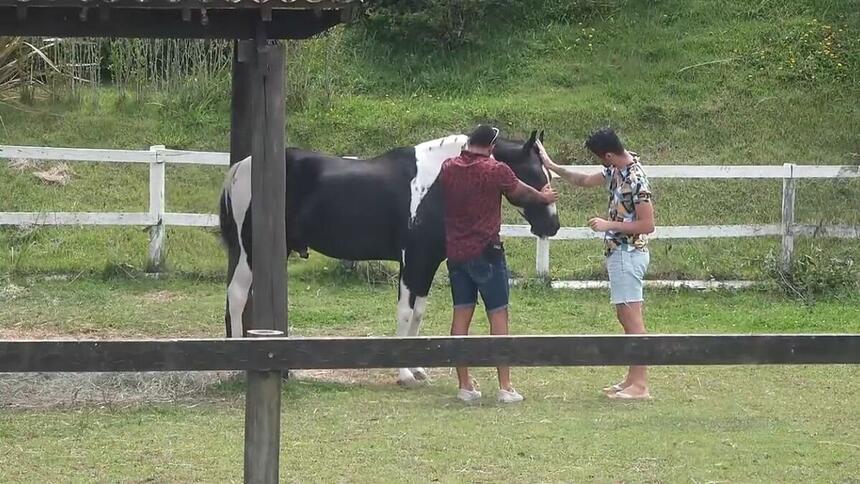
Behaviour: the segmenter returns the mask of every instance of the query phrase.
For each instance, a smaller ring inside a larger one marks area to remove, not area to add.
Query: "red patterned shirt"
[[[501,223],[501,194],[510,194],[518,185],[519,181],[508,166],[490,157],[469,152],[463,151],[460,156],[448,159],[443,164],[440,177],[444,196],[444,217],[446,233],[446,250],[448,259],[454,262],[463,262],[481,255],[488,244],[498,242]]]

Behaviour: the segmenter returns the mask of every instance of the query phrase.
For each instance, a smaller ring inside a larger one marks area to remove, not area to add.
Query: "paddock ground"
[[[502,407],[493,402],[493,370],[478,368],[476,375],[488,397],[481,406],[465,407],[454,400],[455,380],[451,368],[432,369],[430,383],[419,389],[398,388],[393,370],[299,372],[283,390],[282,476],[286,482],[511,482],[612,481],[635,482],[857,482],[860,469],[859,369],[851,366],[746,366],[742,367],[653,367],[653,401],[633,404],[606,401],[598,390],[621,375],[621,368],[515,368],[515,383],[528,400],[518,407]],[[5,375],[0,378],[0,482],[240,482],[242,477],[243,413],[244,390],[242,376],[228,373]],[[47,280],[37,277],[3,281],[0,338],[220,336],[223,296],[221,282],[174,277],[166,280],[80,278]],[[860,297],[850,296],[803,305],[770,291],[708,292],[651,290],[647,318],[654,333],[860,332]],[[289,289],[294,334],[377,336],[393,334],[394,291],[386,282],[369,286],[356,276],[323,272],[294,276]],[[531,286],[513,289],[513,331],[518,334],[616,333],[618,329],[603,291],[563,291]],[[447,333],[449,299],[443,284],[435,286],[423,335]],[[477,319],[475,333],[486,333],[485,321]]]

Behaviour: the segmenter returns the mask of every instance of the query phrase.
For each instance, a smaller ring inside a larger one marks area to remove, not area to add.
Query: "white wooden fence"
[[[165,190],[165,167],[166,163],[183,164],[229,166],[229,153],[169,150],[162,146],[153,146],[147,151],[9,146],[0,145],[0,158],[82,162],[144,163],[149,165],[149,209],[145,212],[94,213],[90,212],[0,212],[0,225],[126,225],[150,227],[149,261],[148,271],[157,272],[164,266],[165,226],[213,227],[218,225],[218,214],[175,213],[166,211]],[[860,226],[842,225],[808,225],[795,223],[795,202],[796,180],[816,178],[860,178],[860,166],[810,165],[785,164],[758,166],[706,166],[648,165],[647,170],[650,178],[721,179],[783,179],[781,224],[662,226],[657,228],[652,238],[674,239],[782,236],[782,263],[787,266],[791,261],[795,237],[807,235],[843,238],[860,238]],[[538,239],[536,246],[536,271],[540,277],[548,276],[550,265],[550,239]],[[586,227],[564,227],[551,240],[580,240],[602,237]],[[534,238],[527,225],[503,225],[502,236]],[[593,166],[575,166],[576,171],[593,173],[601,168]]]

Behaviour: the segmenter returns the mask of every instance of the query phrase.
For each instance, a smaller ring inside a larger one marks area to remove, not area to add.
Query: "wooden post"
[[[164,222],[165,202],[165,166],[164,159],[158,154],[158,150],[165,150],[165,145],[150,146],[150,151],[153,152],[153,160],[149,166],[149,213],[154,223],[149,229],[150,239],[146,272],[157,273],[163,271],[164,261],[164,252],[165,230]]]
[[[550,239],[543,237],[537,239],[536,246],[536,271],[539,278],[549,278],[550,260]]]
[[[251,78],[255,44],[253,40],[234,41],[233,48],[232,73],[231,120],[230,153],[230,164],[232,165],[251,155],[252,133],[252,125],[253,121],[252,112]]]
[[[255,318],[250,321],[250,335],[283,335],[287,334],[286,241],[285,209],[286,205],[285,122],[284,71],[285,52],[282,43],[266,41],[264,21],[258,19],[250,77],[251,107],[252,203],[252,267],[254,279],[252,297]],[[246,408],[245,483],[278,483],[281,371],[249,372]],[[238,54],[243,55],[241,44]],[[269,330],[262,333],[254,330]]]
[[[247,371],[247,378],[245,424],[244,470],[244,482],[258,484],[278,483],[279,478],[280,424],[281,398],[281,371]],[[275,337],[284,336],[280,330],[248,330],[248,337]]]
[[[794,168],[794,164],[787,163],[783,165],[787,174],[783,180],[781,229],[782,227],[781,267],[783,271],[790,271],[794,247],[794,241],[795,203],[796,181],[793,175]]]
[[[230,165],[235,164],[251,155],[253,119],[252,112],[253,103],[252,88],[252,78],[253,62],[255,55],[255,44],[253,40],[243,40],[233,42],[231,113],[230,152]],[[243,313],[243,321],[247,325],[254,320],[253,298],[249,297],[246,303]],[[232,278],[239,260],[233,259],[228,259],[227,284]],[[230,335],[230,327],[228,303],[225,299],[225,319],[227,334]],[[243,335],[231,335],[236,338]],[[253,294],[253,281],[251,290]]]
[[[283,44],[276,42],[268,42],[262,37],[257,39],[255,60],[253,68],[253,92],[252,193],[252,254],[254,318],[250,327],[256,329],[277,329],[288,335],[287,326],[286,300],[287,294],[285,266],[286,258],[286,228],[285,224],[286,174],[284,141],[285,131],[284,66],[285,54]]]

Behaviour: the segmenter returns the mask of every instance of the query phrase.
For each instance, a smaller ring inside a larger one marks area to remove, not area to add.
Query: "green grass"
[[[361,27],[342,27],[321,38],[291,46],[290,92],[295,96],[288,117],[288,143],[328,152],[369,155],[469,128],[481,120],[499,124],[509,136],[522,136],[534,129],[547,129],[547,144],[558,159],[579,164],[592,162],[580,145],[590,129],[608,122],[618,127],[630,147],[640,152],[646,164],[857,164],[860,160],[860,56],[860,16],[850,0],[815,0],[787,3],[707,2],[664,1],[654,7],[628,1],[579,22],[521,27],[514,36],[506,25],[486,30],[476,48],[411,53],[365,36]],[[21,110],[0,105],[0,143],[145,149],[156,143],[173,148],[227,150],[229,94],[224,78],[212,81],[139,96],[105,88],[79,102],[40,104]],[[143,268],[147,235],[136,229],[45,229],[26,233],[0,228],[0,273],[98,272],[121,265]],[[63,187],[45,187],[28,171],[18,173],[0,164],[0,210],[144,210],[147,174],[142,167],[75,164],[71,183]],[[779,223],[781,202],[779,181],[654,180],[658,225]],[[766,279],[766,258],[778,240],[658,241],[650,277]],[[798,222],[860,224],[860,180],[801,181],[798,196]],[[167,205],[171,211],[215,212],[223,169],[201,167],[168,168]],[[171,270],[209,275],[223,273],[223,254],[212,234],[196,229],[169,229],[168,258]],[[597,244],[564,242],[553,249],[553,277],[603,277]],[[605,212],[605,195],[599,190],[586,191],[563,188],[560,215],[564,226],[583,226],[588,217]],[[521,275],[533,275],[533,241],[512,241],[513,267]],[[822,257],[858,252],[857,242],[800,241],[800,253],[813,253],[812,244],[825,248]],[[523,223],[513,210],[506,209],[505,222]]]
[[[169,337],[178,335],[216,337],[223,333],[224,285],[205,279],[134,280],[114,278],[105,280],[46,281],[41,279],[7,281],[0,293],[2,330],[11,334],[80,334],[98,337],[141,335]],[[668,333],[749,332],[860,332],[860,300],[856,295],[821,300],[806,306],[769,291],[715,292],[648,290],[647,318],[650,331]],[[366,284],[353,274],[345,274],[335,267],[314,263],[291,267],[289,296],[291,325],[299,335],[331,335],[381,336],[394,334],[395,325],[393,317],[397,290],[393,283]],[[527,288],[515,288],[512,293],[512,332],[520,334],[611,333],[617,332],[617,323],[605,291],[563,291],[531,286]],[[439,283],[432,289],[423,333],[428,334],[447,334],[450,323],[450,295],[446,284]],[[485,322],[478,322],[475,331],[486,333]]]
[[[452,377],[436,369],[437,382],[412,392],[386,384],[342,384],[295,380],[285,387],[282,413],[281,476],[285,482],[619,482],[853,482],[860,453],[856,415],[857,369],[846,367],[722,368],[679,367],[652,369],[656,400],[642,405],[614,404],[597,395],[595,389],[617,377],[618,369],[516,369],[515,375],[528,400],[516,408],[502,408],[490,403],[471,408],[454,403]],[[4,456],[0,479],[11,482],[241,482],[243,419],[241,404],[202,404],[192,408],[179,406],[110,410],[4,412],[0,417],[0,449]],[[489,390],[492,374],[483,370],[477,373]]]
[[[328,36],[291,47],[288,143],[327,152],[369,155],[469,128],[476,122],[496,122],[510,137],[545,128],[549,150],[559,159],[577,164],[592,163],[580,145],[591,128],[612,123],[647,164],[857,164],[860,160],[860,12],[854,0],[745,1],[667,0],[659,2],[611,2],[608,12],[567,24],[485,26],[475,48],[417,53],[367,37],[359,27],[340,27]],[[860,454],[857,368],[844,366],[786,367],[654,367],[651,372],[655,401],[640,405],[611,405],[596,390],[618,378],[621,368],[514,369],[515,384],[529,398],[521,407],[501,408],[492,403],[467,409],[453,400],[454,378],[449,369],[433,369],[431,385],[412,392],[395,387],[393,371],[349,373],[359,381],[348,385],[317,377],[291,381],[284,390],[282,477],[289,482],[458,482],[561,481],[687,482],[855,482]],[[224,255],[212,230],[168,228],[168,280],[138,278],[146,261],[147,233],[139,228],[1,228],[0,237],[0,338],[56,336],[115,337],[219,336],[223,333]],[[241,383],[210,389],[196,405],[0,412],[0,482],[220,482],[241,480],[242,418]],[[225,151],[229,143],[228,84],[221,80],[132,96],[105,87],[74,102],[37,103],[22,110],[0,103],[0,144],[146,149],[157,143],[176,148]],[[721,292],[649,291],[646,315],[649,331],[664,333],[860,332],[860,300],[855,292],[804,305],[771,291]],[[314,253],[309,261],[290,260],[290,317],[295,335],[393,335],[394,283],[370,285],[338,269],[336,263]],[[145,211],[147,172],[143,167],[75,164],[69,185],[44,187],[29,171],[16,172],[0,163],[0,211]],[[779,223],[780,181],[654,180],[656,213],[660,225]],[[649,278],[766,278],[767,254],[780,245],[776,238],[728,240],[653,241]],[[531,285],[512,290],[512,331],[517,334],[618,333],[618,326],[604,291],[554,291]],[[800,181],[798,222],[860,224],[860,181]],[[214,213],[224,170],[204,167],[168,167],[167,203],[169,211]],[[553,243],[552,276],[560,279],[605,277],[598,241]],[[560,215],[564,226],[578,226],[606,209],[603,192],[561,188]],[[442,268],[433,289],[424,334],[448,334],[450,300]],[[799,239],[796,254],[822,258],[859,253],[860,241]],[[521,277],[534,274],[534,241],[510,239],[507,243],[511,268]],[[492,395],[493,371],[475,371],[487,394]],[[48,273],[72,274],[71,280],[44,280]],[[486,335],[486,323],[479,315],[473,332]],[[505,222],[522,223],[511,209],[505,209]]]
[[[455,379],[450,369],[431,369],[431,384],[413,391],[396,387],[394,370],[308,375],[287,384],[283,395],[281,475],[286,482],[428,482],[481,482],[660,481],[853,482],[860,453],[857,419],[858,368],[838,366],[655,367],[650,370],[655,401],[633,405],[609,403],[597,390],[620,377],[621,368],[516,368],[513,379],[528,400],[518,407],[501,408],[489,398],[479,407],[465,407],[454,400]],[[89,481],[224,482],[241,480],[243,383],[234,382],[207,389],[196,404],[88,407],[68,410],[6,410],[0,414],[0,482],[68,482]],[[222,330],[223,285],[203,279],[46,281],[36,278],[6,281],[0,293],[1,337],[85,336],[89,338],[143,336],[219,336]],[[646,318],[652,333],[707,333],[860,332],[860,301],[856,296],[804,306],[771,292],[649,291]],[[294,334],[376,336],[393,334],[394,286],[364,284],[347,274],[311,262],[291,268],[290,311]],[[604,291],[556,291],[530,286],[512,290],[512,332],[519,334],[618,333],[618,326]],[[444,287],[435,287],[423,334],[447,334],[450,299]],[[494,371],[476,368],[475,374],[487,395],[493,397]],[[474,334],[487,334],[484,316],[476,317]]]

